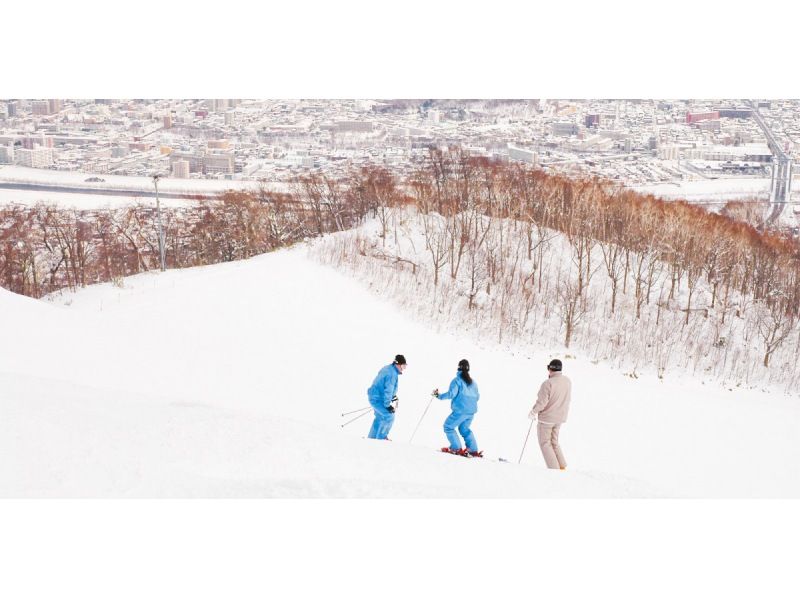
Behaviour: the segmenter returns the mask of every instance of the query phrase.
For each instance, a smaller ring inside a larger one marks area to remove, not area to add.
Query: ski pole
[[[409,443],[411,443],[420,425],[430,406],[434,398],[433,396],[432,396],[417,425],[409,441]]]
[[[345,423],[340,426],[343,427],[355,421],[360,418],[369,413],[369,411],[364,411],[364,412],[350,420]]]
[[[519,459],[518,464],[521,463],[525,448],[527,444],[530,433],[531,432],[534,421],[532,419],[531,421],[528,432],[526,436],[525,440]]]
[[[341,414],[342,417],[349,415],[353,413],[356,413],[367,410],[372,409],[372,406],[368,406],[361,409],[359,409],[344,413]]]

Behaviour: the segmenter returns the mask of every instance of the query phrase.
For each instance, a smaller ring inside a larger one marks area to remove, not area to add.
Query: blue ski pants
[[[374,410],[375,416],[374,420],[368,435],[368,438],[375,439],[386,439],[393,425],[395,417],[394,413],[389,412],[387,408],[380,404],[371,403]]]
[[[460,439],[456,431],[457,430],[463,438],[468,450],[474,452],[478,450],[476,439],[470,427],[475,414],[465,414],[453,412],[444,422],[444,431],[450,444],[450,449],[455,450],[459,450],[462,448]]]

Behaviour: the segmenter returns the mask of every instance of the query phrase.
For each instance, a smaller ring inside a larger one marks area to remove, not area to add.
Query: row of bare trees
[[[570,313],[580,314],[579,304],[594,273],[602,266],[608,276],[611,287],[610,311],[615,312],[620,283],[625,294],[632,286],[636,319],[640,318],[642,307],[654,301],[675,300],[678,289],[683,289],[685,325],[696,310],[696,288],[701,278],[711,287],[710,309],[721,308],[723,318],[727,317],[732,290],[765,306],[771,313],[779,336],[800,316],[800,244],[783,234],[758,232],[753,226],[725,215],[716,214],[687,203],[663,201],[595,179],[576,180],[517,165],[508,165],[472,158],[459,149],[432,151],[427,167],[416,173],[410,190],[422,214],[436,213],[445,216],[448,252],[443,255],[436,231],[426,224],[426,245],[431,252],[432,267],[437,274],[447,257],[452,278],[456,278],[464,249],[485,242],[485,234],[478,228],[478,215],[511,220],[526,229],[529,259],[533,259],[535,269],[547,242],[547,230],[563,233],[572,247],[573,277],[563,284],[562,294]],[[572,317],[568,317],[565,343],[569,344]],[[491,275],[496,270],[491,260],[487,266]],[[595,258],[599,248],[603,260]]]
[[[800,306],[800,247],[796,241],[777,233],[761,232],[729,212],[742,211],[736,204],[718,215],[684,202],[667,202],[595,179],[571,179],[521,165],[506,164],[473,158],[457,150],[432,150],[426,164],[397,183],[399,192],[383,188],[381,199],[372,191],[366,198],[378,207],[378,246],[372,247],[364,235],[355,235],[351,248],[336,247],[338,261],[358,263],[360,270],[385,279],[380,288],[419,296],[420,288],[431,287],[427,316],[441,320],[456,312],[458,321],[474,321],[473,329],[495,333],[498,339],[531,338],[557,320],[561,343],[568,347],[576,343],[602,358],[627,353],[637,363],[654,365],[662,373],[669,367],[703,367],[734,379],[758,377],[752,365],[769,366],[779,353],[782,364],[796,373],[800,354],[800,332],[797,325]],[[781,348],[787,339],[793,339],[796,356]],[[388,258],[396,267],[397,277],[384,267]],[[417,283],[411,285],[403,277],[412,271]],[[411,217],[408,210],[399,209],[410,202],[416,207]],[[369,266],[369,258],[380,258],[380,267]],[[398,239],[397,228],[405,229],[405,238]]]
[[[372,247],[362,239],[335,251],[343,259],[379,258],[382,269],[372,273],[386,277],[386,262],[431,286],[431,314],[452,314],[461,302],[478,327],[493,326],[498,338],[524,337],[556,320],[562,344],[590,346],[599,357],[614,354],[624,347],[664,370],[683,347],[685,355],[721,355],[721,368],[731,372],[752,361],[753,346],[760,346],[759,365],[769,366],[791,337],[800,353],[800,247],[796,241],[776,233],[761,232],[743,220],[754,217],[752,204],[731,204],[719,215],[683,202],[666,202],[596,179],[571,179],[527,166],[475,158],[458,149],[434,150],[409,176],[374,167],[360,169],[339,180],[320,174],[295,179],[291,193],[227,193],[215,201],[166,212],[167,266],[184,267],[245,258],[313,236],[349,229],[371,214],[378,229],[378,246]],[[140,207],[109,211],[80,212],[42,207],[0,209],[0,285],[30,296],[124,276],[157,267],[157,240],[153,209]],[[411,206],[419,233],[403,229]]]
[[[0,208],[0,285],[16,293],[37,297],[64,288],[74,289],[91,283],[109,281],[159,267],[158,239],[155,210],[151,207],[133,206],[120,209],[90,210],[62,209],[41,204],[34,207],[14,206]],[[214,201],[196,202],[187,207],[162,209],[168,268],[178,268],[210,264],[246,258],[285,246],[307,237],[342,230],[362,221],[366,209],[354,194],[337,195],[341,182],[332,182],[321,176],[297,180],[297,194],[280,194],[263,190],[257,193],[227,192]],[[319,189],[328,189],[326,197],[319,197]]]

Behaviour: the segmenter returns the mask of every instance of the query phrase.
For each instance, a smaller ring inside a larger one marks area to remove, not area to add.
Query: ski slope
[[[38,301],[0,291],[0,497],[371,497],[406,498],[800,497],[800,482],[793,473],[800,454],[795,432],[800,424],[800,403],[780,394],[709,387],[689,378],[672,382],[644,377],[634,379],[577,355],[566,359],[558,347],[526,355],[468,341],[456,330],[442,336],[411,320],[368,288],[312,260],[305,245],[239,262],[130,277],[120,286],[104,284]],[[521,464],[516,464],[529,426],[528,413],[550,357],[561,357],[574,386],[570,420],[562,429],[562,446],[569,464],[568,472],[546,470],[532,432]],[[482,395],[473,429],[486,456],[512,461],[465,459],[436,452],[446,443],[440,426],[450,411],[447,402],[433,401],[411,445],[408,440],[430,400],[430,389],[446,387],[460,358],[468,358]],[[369,415],[342,429],[341,413],[366,406],[365,391],[379,368],[402,352],[410,364],[399,385],[400,404],[390,442],[363,439],[372,421]]]

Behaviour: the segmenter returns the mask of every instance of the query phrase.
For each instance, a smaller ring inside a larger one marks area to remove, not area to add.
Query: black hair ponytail
[[[468,386],[472,384],[473,381],[469,373],[470,368],[469,363],[466,359],[462,359],[458,364],[458,370],[460,373],[461,377]]]

